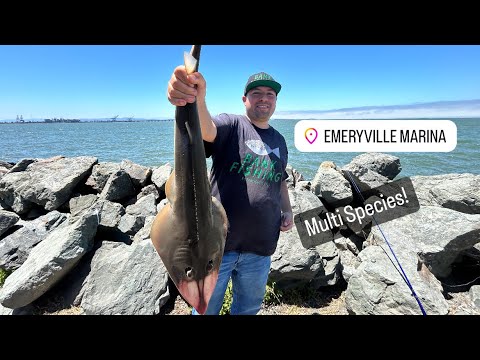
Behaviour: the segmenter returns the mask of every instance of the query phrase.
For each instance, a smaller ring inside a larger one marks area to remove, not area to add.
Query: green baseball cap
[[[261,73],[257,73],[250,76],[246,84],[244,92],[244,96],[253,88],[260,86],[266,86],[271,88],[276,92],[277,96],[281,89],[281,84],[274,80],[274,78],[270,75],[264,72],[259,72]]]

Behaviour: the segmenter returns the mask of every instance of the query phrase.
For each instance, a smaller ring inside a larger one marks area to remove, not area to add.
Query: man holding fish
[[[206,81],[200,72],[187,73],[185,65],[176,67],[168,84],[167,95],[170,102],[179,108],[196,101],[202,136],[207,157],[212,156],[212,166],[210,174],[211,193],[224,207],[228,220],[228,229],[223,256],[216,285],[208,304],[205,314],[219,314],[228,282],[232,278],[233,300],[230,312],[233,315],[252,315],[257,314],[261,306],[265,292],[271,263],[271,255],[275,252],[280,232],[290,230],[293,225],[293,216],[286,183],[287,174],[285,170],[288,159],[288,151],[284,137],[268,123],[276,108],[277,96],[282,86],[269,75],[263,72],[250,76],[245,86],[242,98],[246,111],[245,115],[222,114],[212,117],[207,109],[206,100]],[[199,314],[194,307],[193,314]]]

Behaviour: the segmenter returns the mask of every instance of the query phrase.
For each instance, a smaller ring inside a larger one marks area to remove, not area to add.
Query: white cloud
[[[463,101],[444,101],[403,105],[381,106],[373,106],[317,111],[313,110],[301,111],[277,111],[274,115],[274,119],[391,119],[395,118],[400,119],[429,118],[471,118],[480,117],[480,100],[467,100]]]

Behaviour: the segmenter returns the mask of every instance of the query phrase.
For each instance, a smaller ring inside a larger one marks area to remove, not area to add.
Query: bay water
[[[66,157],[85,156],[96,156],[99,162],[120,162],[126,158],[138,164],[153,167],[162,165],[168,162],[173,165],[173,143],[174,123],[171,119],[161,121],[97,122],[63,123],[0,123],[0,161],[17,162],[24,158],[45,158],[61,155]],[[403,169],[397,177],[454,173],[467,173],[480,174],[480,119],[450,119],[457,124],[457,145],[454,151],[446,153],[408,152],[388,153],[399,157]],[[320,164],[324,161],[332,161],[341,168],[361,153],[350,152],[328,153],[306,153],[298,151],[294,144],[294,127],[299,120],[273,120],[269,123],[285,137],[289,152],[289,164],[298,171],[309,181],[313,178]],[[211,166],[211,159],[207,159],[207,166]]]

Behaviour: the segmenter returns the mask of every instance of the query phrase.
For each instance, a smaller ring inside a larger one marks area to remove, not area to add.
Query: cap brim
[[[281,90],[281,86],[278,82],[270,80],[257,80],[248,84],[246,88],[245,89],[244,95],[245,95],[252,89],[256,87],[263,86],[269,87],[273,89],[278,96],[279,91]]]

